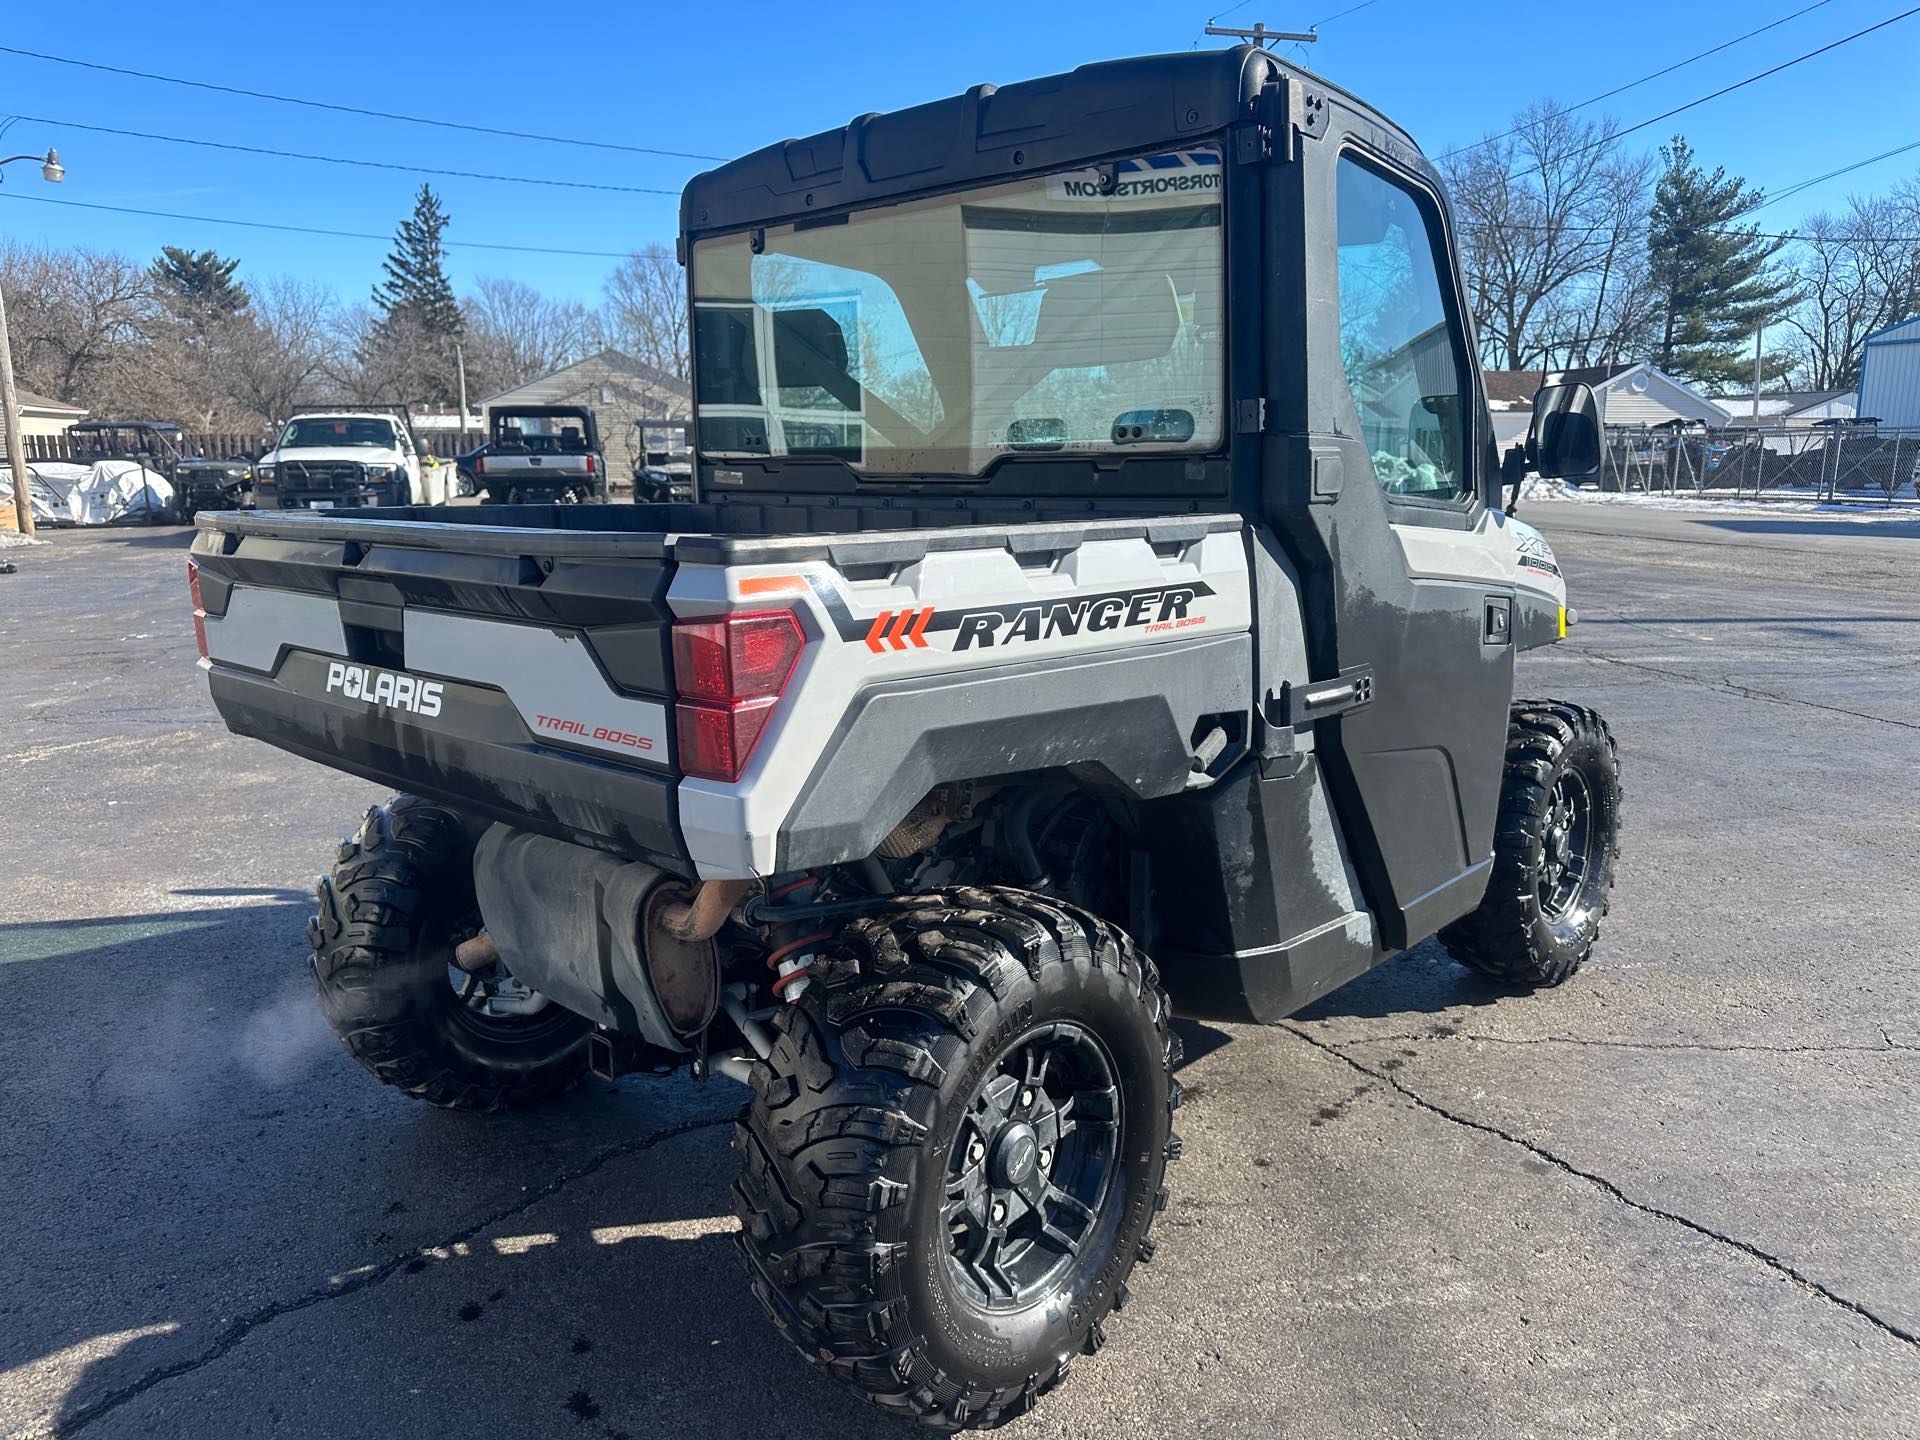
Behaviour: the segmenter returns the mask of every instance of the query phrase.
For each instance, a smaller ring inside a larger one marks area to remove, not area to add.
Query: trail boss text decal
[[[327,669],[325,690],[374,706],[393,706],[430,719],[439,716],[442,708],[443,686],[440,682],[424,681],[409,675],[341,662],[330,662]]]
[[[869,622],[852,617],[826,595],[844,639],[861,641],[876,654],[930,648],[930,637],[956,631],[951,649],[956,652],[1126,629],[1145,635],[1164,634],[1206,624],[1208,616],[1192,612],[1196,603],[1216,593],[1210,585],[1197,581],[1105,593],[947,611],[926,607],[883,611]]]

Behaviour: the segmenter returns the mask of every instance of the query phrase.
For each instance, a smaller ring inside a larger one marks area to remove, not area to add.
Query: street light
[[[19,428],[19,411],[5,310],[4,293],[0,291],[0,427],[4,428],[6,454],[18,528],[24,535],[35,535],[27,470]],[[61,183],[66,175],[56,149],[50,147],[44,156],[20,155],[0,158],[0,179],[4,179],[4,166],[20,161],[40,161],[43,179],[49,183]],[[0,124],[0,136],[19,118],[11,117]]]

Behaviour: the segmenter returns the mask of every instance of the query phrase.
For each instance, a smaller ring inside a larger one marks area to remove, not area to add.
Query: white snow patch
[[[1522,483],[1520,499],[1659,510],[1684,513],[1752,516],[1773,515],[1816,515],[1847,523],[1912,522],[1920,520],[1920,503],[1908,500],[1825,501],[1810,497],[1761,499],[1733,497],[1730,492],[1667,494],[1605,492],[1560,480],[1531,477]]]

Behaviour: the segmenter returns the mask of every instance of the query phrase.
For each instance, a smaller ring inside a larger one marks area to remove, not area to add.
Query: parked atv
[[[752,1100],[736,1131],[738,1243],[753,1294],[805,1359],[894,1413],[948,1429],[1022,1415],[1106,1340],[1166,1200],[1180,1057],[1171,1013],[1273,1022],[1436,933],[1463,962],[1522,989],[1561,983],[1591,954],[1613,882],[1621,790],[1612,738],[1591,709],[1514,696],[1516,653],[1560,641],[1574,618],[1551,546],[1502,504],[1522,474],[1590,475],[1600,452],[1591,391],[1547,386],[1520,454],[1496,457],[1444,189],[1409,137],[1354,98],[1252,47],[1112,63],[927,105],[762,150],[693,179],[683,197],[699,503],[202,515],[190,573],[212,699],[232,730],[406,792],[370,813],[323,880],[309,933],[318,1001],[349,1051],[381,1081],[435,1105],[488,1111],[550,1099],[594,1074],[687,1072],[746,1081]]]
[[[200,511],[249,509],[253,507],[254,480],[251,459],[243,456],[224,459],[193,457],[179,461],[173,472],[174,504],[177,516],[182,523],[190,523]]]

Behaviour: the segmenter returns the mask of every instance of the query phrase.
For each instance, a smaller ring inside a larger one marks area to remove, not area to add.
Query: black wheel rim
[[[1051,1291],[1092,1240],[1112,1192],[1121,1136],[1122,1097],[1113,1062],[1095,1036],[1077,1023],[1061,1022],[1032,1032],[1012,1046],[986,1075],[968,1104],[949,1159],[941,1214],[948,1233],[948,1264],[962,1294],[985,1309],[1018,1309]]]
[[[1594,857],[1595,819],[1592,791],[1578,770],[1567,770],[1557,778],[1550,796],[1543,841],[1543,854],[1539,890],[1542,912],[1553,921],[1566,920],[1580,907]]]

